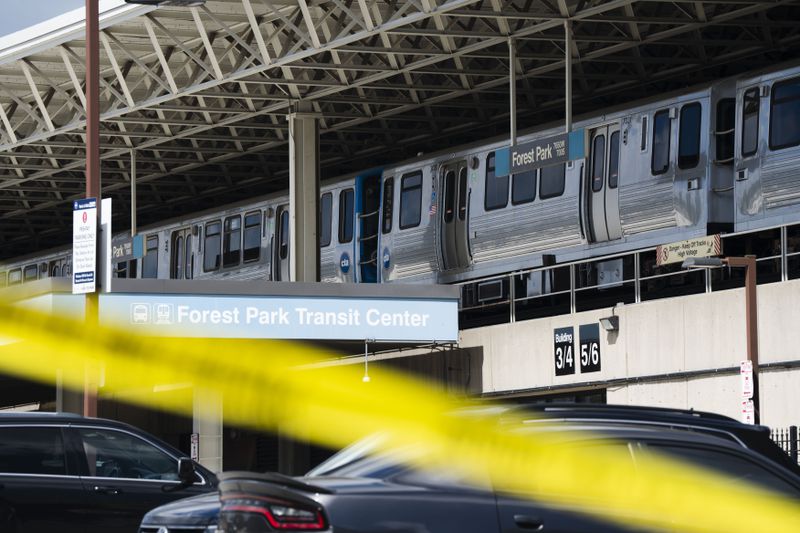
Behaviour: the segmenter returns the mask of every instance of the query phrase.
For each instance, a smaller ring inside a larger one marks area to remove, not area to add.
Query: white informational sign
[[[199,460],[199,433],[191,433],[190,450],[190,456],[193,461],[198,462]]]
[[[755,414],[754,404],[752,400],[743,400],[741,410],[741,421],[746,424],[751,424],[751,425],[755,423]]]
[[[740,375],[742,398],[746,400],[752,399],[754,394],[753,371],[752,361],[743,361],[740,365]]]
[[[95,198],[73,201],[73,247],[72,270],[73,274],[72,285],[72,294],[78,294],[91,293],[95,291],[96,281],[97,218],[97,202]]]
[[[658,246],[656,252],[657,266],[681,262],[689,258],[696,258],[717,256],[721,254],[722,246],[719,234],[710,236],[687,240]]]

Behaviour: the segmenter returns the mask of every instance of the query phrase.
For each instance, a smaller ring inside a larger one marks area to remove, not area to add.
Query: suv
[[[490,533],[546,529],[550,531],[619,531],[625,529],[562,509],[556,509],[492,491],[491,486],[478,489],[465,486],[438,473],[418,472],[393,462],[392,458],[368,453],[375,448],[367,440],[343,450],[299,479],[276,474],[228,473],[220,476],[221,503],[212,496],[180,501],[152,511],[145,516],[139,533],[153,533],[191,528],[192,532],[212,531],[217,522],[226,533],[286,530],[325,531],[351,528],[360,531],[430,531],[436,533]],[[590,428],[594,433],[584,435],[587,445],[605,445],[607,436],[628,447],[632,459],[655,450],[761,484],[800,500],[800,469],[769,437],[768,429],[761,426],[747,426],[727,417],[702,412],[635,407],[575,404],[548,404],[526,408],[490,407],[490,411],[514,424],[524,420],[521,430],[539,423],[577,430]],[[526,420],[525,412],[534,415]]]
[[[213,473],[183,456],[179,450],[129,425],[119,422],[60,413],[0,413],[0,531],[11,533],[97,533],[110,531],[135,532],[143,514],[151,508],[183,497],[216,490],[217,480]]]

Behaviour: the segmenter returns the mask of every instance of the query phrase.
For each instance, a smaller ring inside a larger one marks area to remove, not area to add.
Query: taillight
[[[286,501],[262,499],[237,499],[226,502],[222,508],[222,512],[234,512],[255,513],[264,516],[269,524],[273,529],[285,531],[320,531],[326,529],[326,523],[321,510],[302,507]]]

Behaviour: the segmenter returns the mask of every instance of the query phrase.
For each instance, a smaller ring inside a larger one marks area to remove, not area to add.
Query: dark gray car
[[[277,474],[229,473],[220,475],[221,510],[218,528],[226,533],[250,533],[272,531],[329,531],[353,533],[521,533],[533,531],[572,532],[595,531],[630,531],[621,526],[607,523],[561,508],[555,508],[494,491],[489,480],[480,487],[469,486],[450,472],[417,471],[401,465],[389,458],[374,454],[374,446],[363,442],[343,450],[301,478],[293,478]],[[766,428],[741,424],[727,417],[699,412],[605,406],[551,406],[538,408],[538,416],[549,417],[545,423],[576,429],[591,427],[595,432],[584,437],[587,446],[623,445],[632,458],[654,451],[671,455],[783,493],[800,500],[800,469],[770,440]],[[168,508],[156,509],[144,517],[141,533],[157,533],[162,526],[175,531],[190,524],[176,512],[182,502],[177,502]],[[192,521],[193,527],[214,527],[213,500],[207,499],[202,521]]]

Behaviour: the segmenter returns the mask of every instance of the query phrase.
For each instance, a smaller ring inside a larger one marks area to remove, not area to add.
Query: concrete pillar
[[[198,437],[198,462],[213,472],[220,472],[223,468],[222,460],[223,450],[223,415],[222,400],[219,394],[200,388],[194,390],[193,403],[193,431]]]
[[[310,103],[299,102],[288,116],[290,141],[289,145],[290,155],[290,281],[314,282],[319,281],[319,238],[318,233],[319,169],[319,140],[318,117],[312,113]]]

